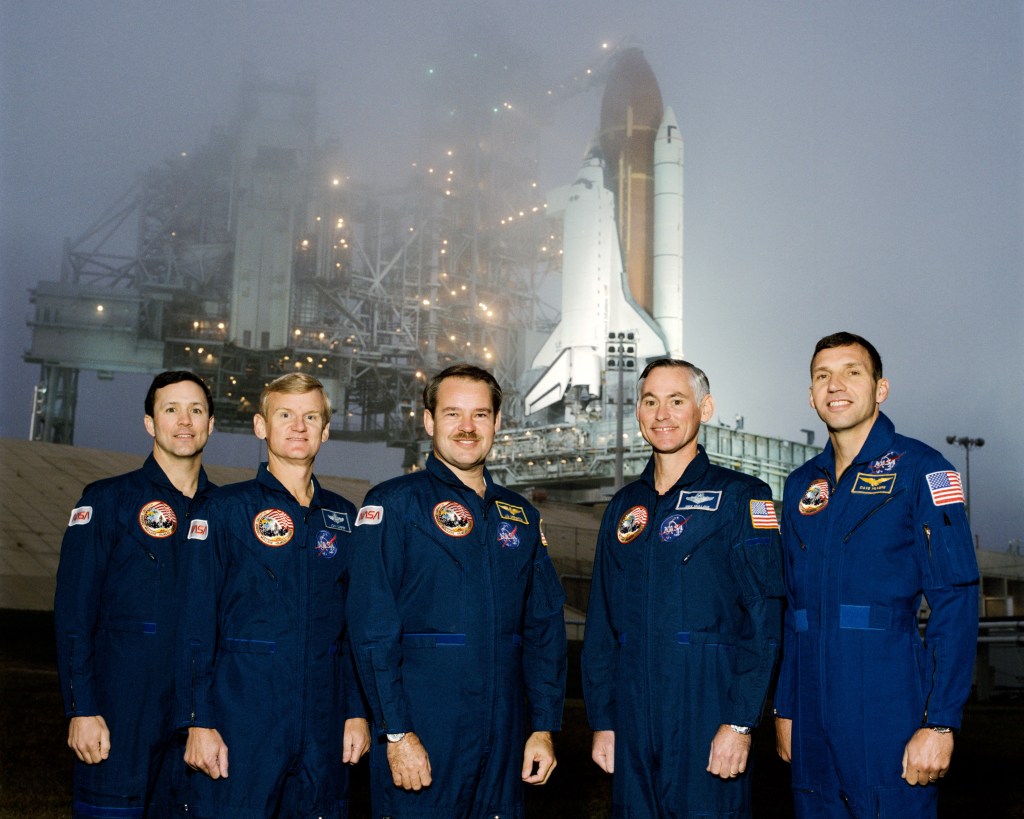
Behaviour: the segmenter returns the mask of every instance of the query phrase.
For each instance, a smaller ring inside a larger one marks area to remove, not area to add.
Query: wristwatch
[[[744,735],[748,735],[751,733],[751,729],[749,726],[745,726],[730,724],[729,727],[732,731],[738,734]]]
[[[948,726],[929,726],[931,730],[937,733],[941,734],[945,734],[952,733],[953,729]]]
[[[401,732],[397,733],[387,733],[386,736],[388,743],[396,743],[401,741],[406,736],[406,732]]]

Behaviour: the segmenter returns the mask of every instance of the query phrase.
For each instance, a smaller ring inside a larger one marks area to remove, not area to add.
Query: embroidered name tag
[[[885,474],[878,474],[858,473],[854,485],[851,490],[851,493],[858,494],[890,494],[895,484],[897,473]]]

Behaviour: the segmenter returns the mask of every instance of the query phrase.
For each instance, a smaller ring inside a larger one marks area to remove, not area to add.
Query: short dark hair
[[[695,365],[685,360],[668,358],[659,358],[648,363],[641,374],[638,383],[642,386],[644,381],[653,370],[660,368],[679,368],[688,370],[691,378],[695,401],[699,404],[710,392],[709,380],[704,371]]]
[[[154,412],[155,394],[160,389],[178,383],[187,381],[197,384],[202,390],[207,404],[208,414],[211,418],[215,415],[211,391],[203,379],[190,371],[178,370],[161,372],[155,377],[148,390],[144,402],[145,412],[147,416],[153,417]]]
[[[872,365],[873,377],[876,382],[883,377],[883,367],[880,355],[875,347],[866,339],[859,335],[844,331],[840,331],[821,338],[816,344],[811,361],[811,374],[813,378],[813,362],[816,355],[823,350],[854,345],[859,345],[867,351]]]
[[[425,409],[433,415],[436,409],[437,396],[441,383],[448,378],[460,378],[485,383],[488,387],[490,392],[493,412],[497,415],[500,410],[502,399],[502,389],[492,374],[483,368],[467,363],[459,363],[448,367],[435,375],[423,389],[423,401]]]

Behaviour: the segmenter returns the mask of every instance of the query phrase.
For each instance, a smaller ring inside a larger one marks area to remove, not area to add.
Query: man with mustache
[[[384,483],[370,491],[355,521],[355,554],[348,603],[349,633],[374,720],[375,739],[371,747],[373,815],[403,817],[520,817],[523,809],[523,784],[545,784],[556,764],[551,733],[559,729],[564,695],[566,641],[562,607],[564,595],[547,552],[538,511],[519,495],[494,483],[484,465],[500,423],[501,388],[489,372],[463,363],[440,372],[425,387],[423,424],[434,445],[424,469]]]
[[[891,816],[920,819],[937,815],[937,783],[948,771],[962,709],[970,691],[978,622],[977,586],[979,575],[959,476],[944,457],[920,441],[897,434],[890,419],[878,408],[890,393],[877,349],[861,336],[842,331],[819,340],[810,365],[810,404],[828,428],[829,441],[823,452],[792,473],[786,483],[782,531],[789,602],[785,620],[782,664],[775,699],[778,752],[791,765],[795,813],[803,819]],[[919,636],[917,615],[924,595],[931,610],[924,640]]]

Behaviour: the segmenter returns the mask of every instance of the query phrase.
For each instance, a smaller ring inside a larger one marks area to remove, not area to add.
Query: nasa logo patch
[[[798,505],[798,510],[801,515],[807,516],[816,514],[827,506],[829,498],[829,488],[827,480],[823,478],[815,480],[811,483],[801,498]]]
[[[91,506],[82,506],[72,510],[69,521],[68,526],[83,525],[88,524],[91,520],[93,510]]]
[[[364,506],[359,511],[355,523],[356,527],[363,525],[379,525],[383,519],[383,506]]]
[[[471,512],[460,504],[454,501],[445,501],[436,505],[433,510],[433,518],[437,526],[446,534],[453,537],[463,537],[469,534],[472,530],[474,522]]]
[[[504,520],[499,526],[497,535],[498,541],[501,547],[507,549],[517,549],[520,545],[520,539],[518,535],[518,525]]]
[[[899,459],[906,453],[904,452],[898,452],[891,450],[870,464],[869,471],[873,474],[882,474],[892,472],[895,468]]]
[[[256,515],[253,522],[253,529],[256,536],[263,544],[275,548],[282,546],[290,541],[294,533],[294,524],[290,516],[283,511],[275,508],[269,508]]]
[[[682,535],[685,530],[689,517],[677,514],[673,514],[664,520],[660,526],[659,537],[662,542],[668,542],[676,539]]]
[[[163,501],[151,501],[142,507],[138,516],[140,526],[147,535],[156,538],[163,538],[173,535],[177,527],[176,515],[171,507]]]
[[[325,530],[320,530],[317,536],[316,545],[316,551],[322,557],[329,559],[334,557],[338,551],[336,543],[338,535]]]
[[[646,508],[642,506],[635,506],[630,509],[621,517],[616,529],[617,538],[620,543],[627,544],[640,535],[646,526],[648,519],[648,512]]]
[[[203,540],[207,539],[209,530],[208,523],[206,520],[195,519],[191,522],[188,534],[187,539]]]

